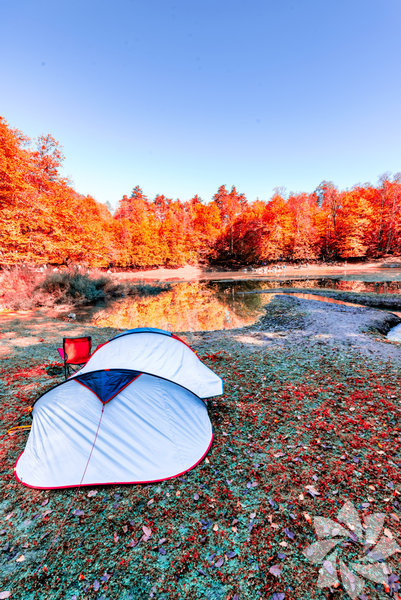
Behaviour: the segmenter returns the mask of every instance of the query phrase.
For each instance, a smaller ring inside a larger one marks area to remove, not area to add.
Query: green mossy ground
[[[25,488],[13,478],[13,464],[24,447],[27,434],[3,435],[25,409],[42,391],[63,380],[55,360],[55,340],[65,331],[77,332],[77,325],[50,321],[39,342],[33,319],[20,326],[17,338],[12,356],[3,351],[0,418],[1,424],[0,591],[10,591],[13,599],[123,600],[128,599],[282,600],[339,599],[348,597],[342,587],[317,589],[319,567],[309,563],[302,551],[317,539],[312,523],[315,516],[334,518],[347,500],[352,502],[362,516],[376,511],[386,514],[385,527],[401,544],[400,445],[400,360],[362,356],[357,347],[331,343],[324,338],[305,338],[303,343],[291,343],[294,328],[302,329],[307,315],[305,302],[299,310],[292,303],[293,319],[284,314],[282,304],[272,302],[265,318],[255,327],[230,332],[196,333],[185,336],[203,361],[224,379],[225,395],[209,401],[209,412],[216,436],[208,458],[183,477],[151,485],[97,487],[67,490],[41,491]],[[397,593],[396,584],[387,592],[382,585],[366,582],[365,598],[388,598]],[[78,332],[93,335],[96,344],[108,340],[116,331],[86,327]],[[342,549],[344,560],[352,561],[363,555],[363,547],[351,542]],[[2,329],[6,336],[17,329],[18,316]],[[399,553],[387,561],[400,574]],[[272,337],[262,338],[266,330]]]

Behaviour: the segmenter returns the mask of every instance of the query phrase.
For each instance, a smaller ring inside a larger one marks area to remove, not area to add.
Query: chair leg
[[[65,380],[66,380],[72,375],[78,372],[86,363],[83,363],[78,365],[74,365],[65,363],[64,365],[65,373]]]

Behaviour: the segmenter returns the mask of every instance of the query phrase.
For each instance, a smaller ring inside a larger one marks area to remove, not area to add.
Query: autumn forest
[[[32,142],[18,130],[10,128],[5,119],[0,117],[0,265],[81,263],[89,267],[141,268],[161,266],[174,267],[195,263],[242,265],[284,261],[304,261],[378,257],[388,254],[401,255],[401,175],[383,175],[376,187],[369,184],[358,185],[349,190],[341,191],[331,182],[323,181],[313,193],[286,194],[278,190],[270,200],[249,202],[235,187],[220,186],[210,202],[206,203],[197,195],[185,202],[159,195],[152,199],[146,197],[138,184],[129,194],[122,197],[114,213],[90,196],[81,196],[60,173],[63,157],[60,145],[51,135],[43,136]]]

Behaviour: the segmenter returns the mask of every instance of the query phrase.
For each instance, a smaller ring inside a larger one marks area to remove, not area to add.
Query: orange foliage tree
[[[387,174],[380,178],[380,185],[377,189],[372,199],[372,203],[374,212],[374,221],[372,231],[374,241],[374,252],[378,256],[392,252],[398,254],[401,252],[401,174],[396,174],[392,181],[390,176]]]
[[[220,211],[217,205],[212,202],[208,204],[203,203],[199,196],[195,195],[189,202],[188,208],[191,221],[189,236],[189,242],[198,259],[203,262],[216,257],[216,242],[220,234],[222,225]]]
[[[235,187],[232,187],[229,193],[223,184],[213,197],[213,201],[220,211],[220,215],[222,226],[221,235],[218,241],[219,245],[219,256],[222,258],[234,258],[234,226],[236,222],[241,216],[246,207],[246,199],[244,194],[238,193]]]
[[[13,129],[0,116],[0,261],[2,265],[21,263],[39,264],[48,263],[58,264],[81,263],[87,266],[106,267],[147,268],[161,266],[174,267],[199,262],[246,264],[285,260],[296,261],[394,255],[401,254],[401,175],[384,175],[377,186],[359,185],[350,190],[339,191],[332,182],[323,181],[313,194],[300,193],[287,196],[277,190],[269,201],[258,200],[251,203],[233,185],[230,191],[224,185],[220,186],[210,202],[204,202],[196,195],[186,202],[159,194],[150,201],[139,186],[134,187],[130,195],[121,199],[113,216],[107,206],[97,202],[92,196],[80,196],[60,174],[63,156],[59,143],[50,135],[40,136],[34,144],[17,129]]]
[[[57,141],[50,135],[38,137],[35,151],[29,149],[29,139],[16,130],[10,128],[2,117],[0,118],[0,260],[4,264],[12,264],[25,262],[33,264],[52,263],[84,262],[92,266],[106,266],[109,261],[108,253],[103,250],[111,246],[108,227],[105,222],[111,222],[111,215],[107,209],[90,197],[84,197],[76,193],[58,173],[64,156]]]

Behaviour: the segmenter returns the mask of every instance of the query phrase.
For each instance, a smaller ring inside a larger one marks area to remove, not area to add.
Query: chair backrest
[[[63,348],[65,356],[65,364],[81,364],[86,363],[90,355],[91,351],[91,338],[89,335],[88,337],[70,338],[63,338]]]

